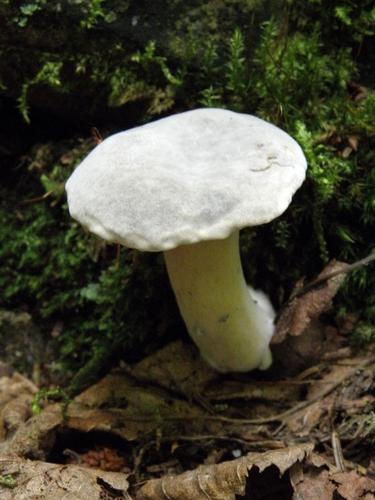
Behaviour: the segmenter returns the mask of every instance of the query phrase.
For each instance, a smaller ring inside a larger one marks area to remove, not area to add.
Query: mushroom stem
[[[239,232],[235,231],[227,239],[206,241],[178,247],[164,252],[169,277],[182,315],[190,335],[199,348],[202,356],[212,367],[221,372],[236,371],[246,371],[256,368],[268,368],[272,361],[270,350],[268,346],[274,329],[271,315],[253,299],[244,279],[239,252]]]

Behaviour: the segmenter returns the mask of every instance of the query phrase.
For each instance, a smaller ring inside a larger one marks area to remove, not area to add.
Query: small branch
[[[340,472],[345,472],[345,466],[343,453],[339,436],[337,432],[333,431],[331,435],[331,442],[336,466]]]
[[[359,268],[367,265],[374,261],[375,261],[375,253],[373,253],[364,258],[357,261],[351,264],[347,264],[346,266],[341,269],[333,271],[321,277],[314,280],[293,294],[287,302],[289,302],[295,298],[305,294],[317,287],[323,284],[329,280],[341,274],[350,272]]]
[[[327,388],[315,397],[309,400],[301,402],[289,409],[278,414],[268,417],[252,419],[245,419],[228,417],[217,415],[206,415],[164,416],[158,418],[160,418],[165,421],[177,421],[200,420],[198,419],[220,422],[235,425],[258,425],[281,421],[290,416],[324,398],[338,388],[342,384],[348,380],[353,379],[356,375],[358,371],[363,369],[375,362],[375,357],[371,357],[360,363],[352,370],[329,387]],[[150,422],[157,420],[158,417],[149,416],[121,416],[122,419],[132,421],[141,421]]]
[[[118,269],[120,265],[121,250],[121,246],[120,244],[116,244],[116,250],[115,265],[116,269]]]
[[[24,200],[20,203],[25,204],[35,203],[46,199],[53,194],[53,191],[48,191],[41,196],[29,199]]]
[[[252,441],[231,436],[209,435],[200,435],[194,436],[178,435],[176,436],[170,436],[162,437],[160,442],[165,442],[184,441],[188,442],[201,441],[210,441],[214,440],[219,441],[228,441],[236,443],[244,446],[251,447],[258,447],[262,446],[264,447],[277,449],[285,447],[285,443],[281,441],[270,440],[266,440]]]

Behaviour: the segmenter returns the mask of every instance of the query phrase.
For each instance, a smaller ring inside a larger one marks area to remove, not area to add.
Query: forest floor
[[[348,317],[340,326],[324,323],[319,319],[339,287],[340,278],[336,276],[295,297],[279,316],[273,348],[275,356],[274,366],[266,372],[220,375],[205,365],[192,345],[177,340],[134,365],[122,364],[72,400],[59,389],[40,390],[33,382],[4,363],[0,365],[0,498],[5,499],[169,499],[233,499],[241,497],[250,499],[341,500],[370,500],[375,498],[375,460],[374,456],[375,426],[375,347],[360,351],[348,345],[346,333],[351,328],[356,317]]]

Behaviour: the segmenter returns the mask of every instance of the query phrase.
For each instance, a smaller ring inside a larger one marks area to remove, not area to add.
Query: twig
[[[336,466],[338,468],[340,472],[345,472],[345,468],[343,452],[342,450],[341,443],[338,433],[334,430],[331,435],[331,443],[334,457]]]
[[[232,442],[247,448],[256,448],[263,447],[269,449],[280,449],[285,447],[285,443],[281,441],[269,440],[250,441],[236,437],[228,436],[206,435],[189,436],[185,435],[181,435],[177,436],[163,436],[156,440],[148,441],[145,445],[141,447],[134,460],[134,467],[131,474],[134,475],[138,485],[140,478],[139,469],[140,469],[145,452],[153,446],[158,447],[160,442],[165,443],[181,441],[189,442],[204,441],[221,441]]]
[[[121,247],[121,245],[120,244],[116,244],[116,252],[115,265],[116,269],[118,269],[120,265]]]
[[[53,194],[53,191],[49,191],[40,196],[29,199],[24,200],[20,203],[24,204],[27,204],[34,203],[45,200],[46,199]]]
[[[176,421],[199,420],[199,419],[220,422],[235,425],[258,425],[281,421],[293,414],[313,404],[331,393],[347,380],[353,378],[359,370],[363,369],[369,365],[375,362],[375,357],[371,357],[360,363],[354,369],[338,380],[331,386],[327,388],[318,395],[310,400],[301,402],[289,409],[273,416],[251,419],[245,419],[228,417],[217,415],[206,415],[164,416],[158,418],[160,418],[165,421]],[[126,416],[121,415],[124,420],[135,421],[155,421],[158,417]]]
[[[139,451],[134,458],[132,474],[135,478],[136,482],[139,482],[140,478],[140,470],[142,463],[143,457],[145,453],[156,441],[150,441],[141,447]]]
[[[341,269],[336,270],[329,273],[321,277],[316,279],[309,283],[301,289],[297,291],[291,295],[287,302],[288,303],[295,298],[305,294],[329,280],[341,274],[350,272],[359,268],[367,265],[374,261],[375,261],[375,253],[373,253],[364,258],[357,261],[351,264],[347,264],[346,266]]]
[[[256,447],[263,446],[269,448],[274,448],[276,449],[285,447],[285,445],[282,441],[268,440],[251,441],[244,439],[228,436],[206,435],[189,436],[183,435],[179,435],[177,436],[170,436],[162,437],[161,440],[163,442],[185,441],[189,442],[200,441],[212,440],[221,441],[229,441],[249,447]],[[154,440],[150,443],[156,443]]]

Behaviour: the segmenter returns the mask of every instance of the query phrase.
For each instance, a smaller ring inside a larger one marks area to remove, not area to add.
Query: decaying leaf
[[[283,383],[286,390],[280,390],[278,382],[255,381],[246,377],[222,380],[204,374],[197,385],[217,413],[209,413],[182,395],[192,387],[190,380],[198,368],[194,360],[190,370],[188,360],[182,370],[173,374],[173,352],[178,365],[184,350],[184,345],[173,344],[157,354],[162,370],[150,360],[126,371],[116,370],[75,398],[63,413],[61,404],[48,404],[41,414],[15,424],[14,431],[11,426],[18,407],[11,405],[12,399],[6,399],[8,433],[0,444],[0,500],[25,500],[30,498],[85,499],[133,498],[139,500],[188,500],[192,499],[231,500],[241,495],[267,496],[270,485],[294,495],[294,500],[326,499],[371,500],[375,492],[374,479],[363,475],[370,466],[366,460],[357,469],[345,447],[354,433],[357,441],[362,435],[368,447],[372,435],[358,430],[361,422],[346,430],[343,426],[352,410],[359,409],[364,417],[373,418],[369,406],[374,380],[374,355],[359,355],[329,363],[322,363]],[[332,420],[343,447],[343,472],[339,472],[330,439]],[[18,401],[21,394],[15,394],[14,387],[34,392],[36,388],[17,376],[11,394]],[[105,433],[112,438],[113,449],[99,448],[94,440]],[[309,441],[313,438],[316,443],[324,443],[325,452],[319,444],[319,454],[313,453],[313,443],[298,444],[302,438]],[[133,475],[133,489],[128,493],[127,474],[130,470]],[[77,449],[65,439],[82,435],[82,442],[77,438]],[[185,455],[190,441],[198,449],[189,456]],[[117,452],[117,444],[126,442],[127,453]],[[47,463],[56,455],[65,465]],[[236,458],[252,449],[269,451],[252,453]],[[275,433],[275,421],[285,424]],[[82,464],[102,468],[88,470]],[[183,471],[203,463],[194,470]],[[157,375],[162,376],[162,383],[158,383]],[[237,457],[226,462],[228,456]],[[81,444],[86,439],[89,446]]]
[[[197,398],[201,396],[209,403],[228,401],[237,399],[248,400],[261,399],[265,401],[285,401],[290,399],[295,400],[298,396],[300,388],[294,384],[269,382],[264,382],[247,380],[246,383],[229,380],[224,380],[202,360],[197,349],[193,345],[184,343],[180,341],[176,341],[169,344],[150,356],[142,360],[133,367],[127,367],[126,372],[137,381],[146,384],[153,384],[171,391],[175,394],[180,394],[191,400],[197,400],[200,404],[202,400]]]
[[[236,495],[244,495],[249,471],[255,466],[261,472],[273,465],[277,467],[282,476],[294,463],[303,461],[313,448],[313,444],[302,444],[304,445],[269,451],[262,453],[249,453],[244,457],[214,465],[206,466],[201,466],[194,470],[175,476],[164,476],[163,478],[147,481],[145,485],[141,487],[136,496],[137,500],[208,500],[234,500]]]
[[[313,464],[317,456],[312,461],[313,453],[307,459],[304,465],[296,464],[292,467],[290,474],[291,481],[295,494],[294,498],[304,500],[314,500],[318,499],[331,500],[338,498],[345,500],[372,500],[375,496],[375,480],[367,476],[363,476],[353,470],[349,472],[338,472],[334,470],[332,466],[325,464],[321,459],[319,463]]]
[[[358,146],[360,137],[357,135],[350,135],[347,139],[350,147],[355,151],[359,150],[358,149]]]
[[[4,439],[8,434],[15,431],[23,421],[24,421],[31,415],[30,404],[34,395],[38,389],[33,383],[19,373],[13,373],[12,375],[8,374],[0,377],[0,440]]]
[[[170,394],[162,389],[151,386],[140,385],[138,382],[124,374],[114,373],[108,375],[78,396],[67,408],[63,415],[61,404],[50,404],[40,414],[29,419],[18,428],[14,435],[0,444],[0,452],[4,454],[15,454],[22,457],[31,457],[39,460],[46,459],[55,442],[58,431],[63,429],[66,433],[70,430],[86,433],[94,431],[109,432],[131,442],[139,438],[162,427],[168,433],[175,424],[163,417],[169,416],[187,416],[186,423],[180,422],[179,427],[187,432],[192,431],[203,423],[195,418],[202,414],[202,409],[192,403],[176,398],[172,398]]]
[[[31,457],[37,459],[45,459],[53,445],[55,440],[55,434],[59,426],[63,421],[61,406],[57,404],[48,407],[40,414],[29,419],[19,427],[13,436],[0,443],[0,455],[6,455],[8,454],[13,455]]]
[[[336,294],[344,279],[344,274],[339,274],[334,277],[329,279],[301,296],[297,296],[301,289],[301,283],[297,284],[296,288],[292,294],[292,298],[282,312],[277,322],[274,335],[272,341],[275,344],[281,343],[288,335],[293,336],[300,336],[313,319],[317,318],[326,310],[331,306],[331,301]],[[341,270],[348,266],[347,264],[338,261],[332,260],[319,275],[318,280],[333,272]]]
[[[332,500],[335,489],[336,489],[329,477],[329,472],[326,470],[318,471],[314,469],[309,473],[304,473],[301,466],[301,468],[293,470],[291,482],[295,493],[295,497],[299,500],[318,500],[316,499]],[[298,478],[296,478],[296,470],[298,470]]]
[[[182,392],[187,395],[193,395],[198,391],[202,391],[205,385],[218,377],[218,373],[211,368],[202,360],[197,349],[193,345],[185,344],[181,341],[176,341],[169,344],[154,354],[143,359],[132,368],[131,373],[136,379],[156,383],[160,386],[170,390]]]
[[[332,479],[337,485],[337,492],[346,500],[366,500],[375,496],[375,480],[368,477],[361,476],[356,471],[351,471],[347,473],[337,473],[332,475]]]
[[[4,482],[0,482],[0,499],[5,500],[27,500],[31,499],[76,500],[101,500],[113,498],[131,499],[127,492],[129,486],[126,475],[121,473],[109,472],[72,465],[62,465],[36,461],[26,460],[14,457],[2,456],[0,460],[0,477],[9,479],[6,487]]]
[[[168,428],[168,423],[164,417],[175,416],[186,416],[193,421],[193,417],[197,417],[202,414],[202,410],[197,406],[179,398],[174,398],[171,394],[160,387],[156,387],[151,384],[145,384],[125,374],[113,372],[75,398],[75,403],[80,405],[81,409],[74,409],[73,405],[68,411],[71,425],[80,430],[89,430],[81,417],[83,408],[93,412],[92,416],[93,420],[96,412],[100,411],[108,414],[106,421],[109,422],[108,417],[112,423],[108,428],[127,440],[133,440],[148,432],[154,431],[159,428]],[[103,421],[103,417],[99,417]]]
[[[373,358],[369,358],[358,356],[357,357],[344,359],[339,362],[331,364],[320,370],[320,378],[310,385],[306,394],[306,401],[312,402],[309,406],[295,412],[286,419],[284,421],[288,428],[292,431],[294,435],[302,436],[308,436],[314,427],[321,425],[328,425],[327,420],[334,408],[342,408],[342,402],[350,400],[354,400],[364,391],[364,384],[360,384],[362,368],[366,363],[371,366]],[[344,382],[348,381],[349,379],[351,383],[345,386]],[[330,392],[337,388],[335,393]]]

